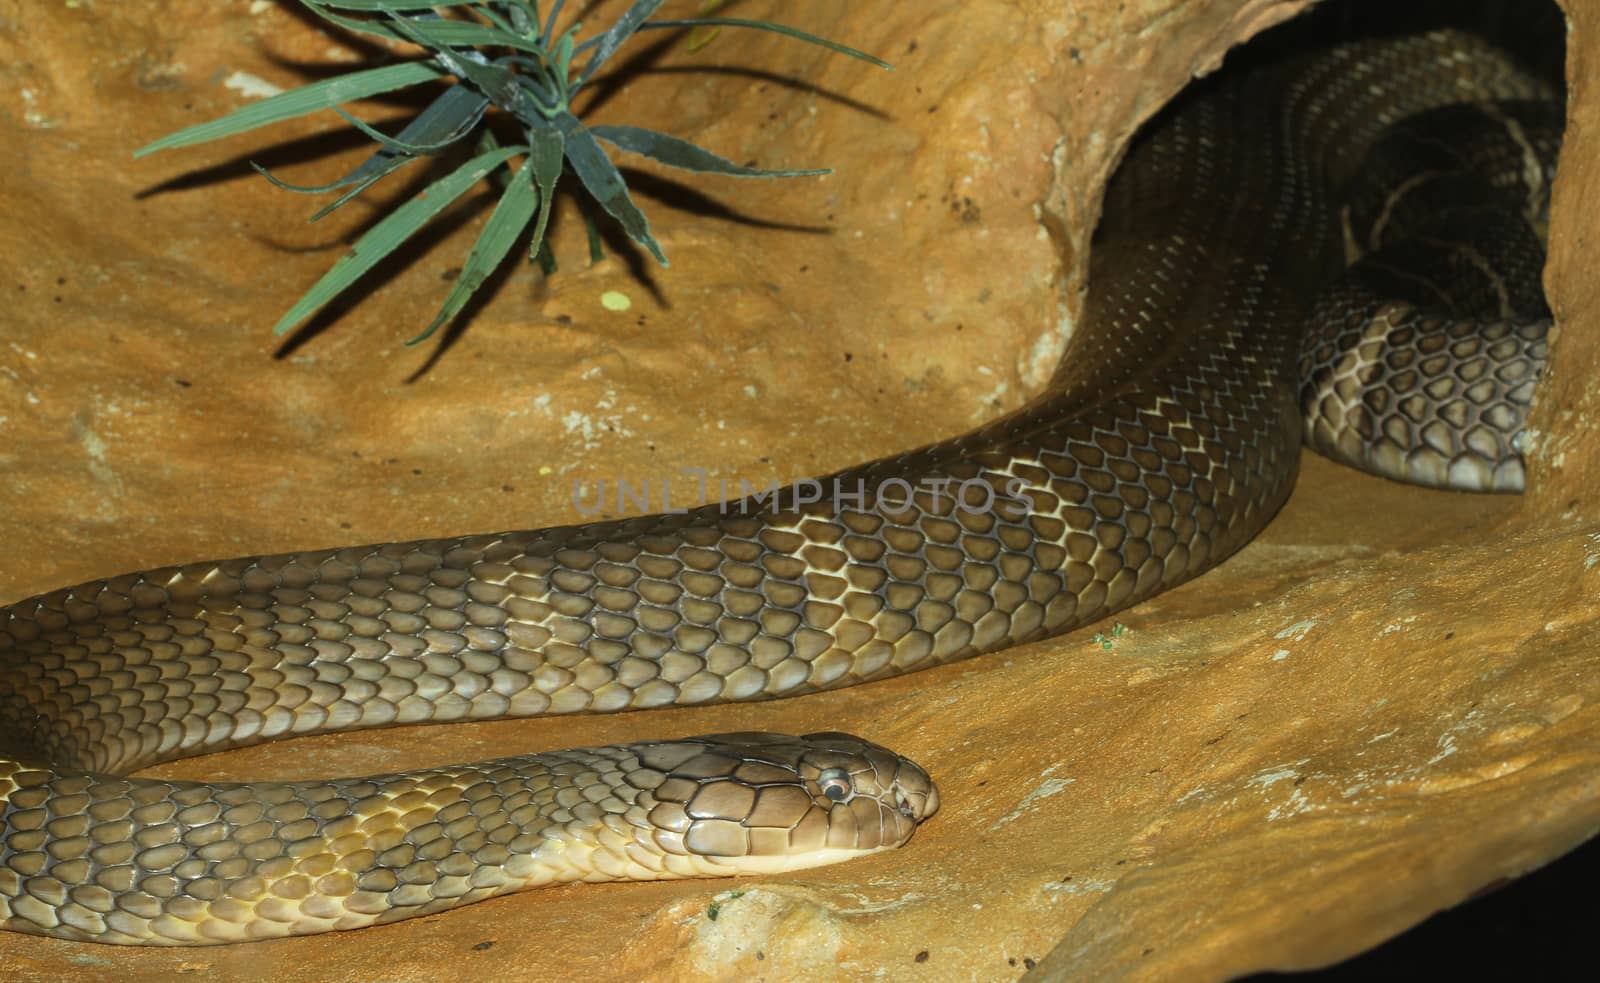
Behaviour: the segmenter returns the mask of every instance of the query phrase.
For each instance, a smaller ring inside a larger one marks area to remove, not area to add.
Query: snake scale
[[[728,735],[541,754],[392,775],[338,780],[215,784],[118,777],[160,761],[293,735],[392,725],[764,699],[852,685],[994,651],[1087,624],[1199,574],[1250,541],[1288,497],[1303,433],[1337,456],[1430,483],[1508,490],[1521,487],[1520,431],[1549,326],[1536,283],[1542,248],[1531,233],[1484,234],[1481,213],[1426,198],[1475,181],[1537,223],[1560,133],[1560,107],[1503,55],[1464,34],[1438,33],[1340,47],[1202,89],[1136,139],[1109,189],[1092,253],[1086,321],[1046,391],[1020,410],[966,435],[819,479],[863,498],[750,500],[587,525],[198,563],[97,580],[0,607],[0,922],[13,931],[124,944],[205,944],[343,929],[396,920],[542,884],[779,871],[900,845],[939,803],[926,773],[898,755],[849,735]],[[1421,162],[1398,172],[1367,154],[1388,142]],[[1496,137],[1451,150],[1436,137],[1447,128]],[[1339,288],[1315,298],[1354,256],[1365,257]],[[1303,315],[1315,305],[1326,328],[1303,339]],[[1503,263],[1535,285],[1507,286]],[[1463,176],[1465,159],[1490,177]]]

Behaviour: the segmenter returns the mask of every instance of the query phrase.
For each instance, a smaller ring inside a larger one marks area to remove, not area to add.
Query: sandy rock
[[[648,70],[597,108],[596,119],[653,126],[763,166],[833,165],[832,177],[769,184],[675,177],[641,166],[641,201],[674,266],[664,271],[626,251],[588,268],[581,221],[565,208],[554,236],[563,270],[549,281],[518,267],[464,329],[436,346],[400,344],[433,316],[486,211],[447,214],[450,233],[285,344],[267,328],[406,183],[308,227],[313,202],[272,189],[243,163],[255,157],[302,183],[331,179],[362,153],[329,114],[197,149],[130,161],[133,147],[304,78],[296,64],[348,64],[360,55],[281,3],[216,4],[0,4],[0,129],[7,326],[0,347],[0,602],[113,572],[210,557],[573,522],[620,478],[684,505],[704,493],[685,469],[705,468],[710,484],[794,479],[955,433],[1018,404],[1044,380],[1074,322],[1100,187],[1132,129],[1237,41],[1304,6],[1270,0],[744,4],[739,16],[778,18],[882,55],[900,68],[892,75],[782,39],[727,31],[696,54],[678,37],[648,38]],[[1548,284],[1562,328],[1537,410],[1531,493],[1517,501],[1409,490],[1310,459],[1292,501],[1266,534],[1219,570],[1128,612],[1110,649],[1083,632],[911,677],[781,703],[371,732],[261,747],[162,767],[165,777],[267,778],[381,771],[581,744],[736,729],[851,729],[915,756],[941,783],[944,810],[903,851],[780,878],[549,889],[361,932],[195,951],[121,949],[0,934],[0,965],[11,980],[212,978],[366,980],[1015,978],[1037,964],[1039,975],[1213,978],[1258,968],[1314,966],[1354,953],[1497,880],[1548,862],[1600,829],[1600,462],[1596,284],[1583,253],[1600,197],[1594,92],[1598,4],[1569,0],[1573,126],[1556,193]],[[762,65],[770,76],[675,70]]]

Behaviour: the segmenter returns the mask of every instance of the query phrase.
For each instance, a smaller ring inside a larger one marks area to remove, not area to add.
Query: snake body
[[[1340,48],[1201,93],[1137,139],[1109,190],[1092,258],[1086,323],[1045,393],[1020,410],[964,436],[821,478],[821,501],[795,494],[587,525],[198,563],[93,581],[0,608],[0,922],[16,931],[117,943],[193,944],[305,933],[390,921],[542,883],[775,870],[898,845],[938,802],[918,766],[854,737],[738,735],[580,750],[346,781],[218,784],[116,777],[160,761],[284,736],[389,725],[754,700],[842,687],[969,657],[1079,627],[1199,574],[1251,540],[1290,494],[1303,428],[1317,438],[1490,488],[1516,485],[1500,450],[1475,436],[1439,437],[1432,422],[1462,417],[1450,401],[1471,402],[1470,427],[1490,427],[1513,448],[1543,329],[1507,326],[1483,339],[1414,300],[1376,300],[1359,286],[1323,303],[1355,352],[1302,338],[1302,317],[1358,239],[1385,269],[1383,232],[1341,232],[1333,189],[1349,184],[1388,122],[1453,103],[1533,99],[1545,94],[1492,49],[1460,34],[1437,34]],[[1379,321],[1424,340],[1409,356],[1372,355],[1372,303]],[[1301,422],[1299,362],[1308,364],[1307,402],[1332,412]],[[1390,409],[1421,435],[1422,449],[1381,447],[1404,436]],[[1408,209],[1384,194],[1373,211],[1387,224]],[[1408,358],[1421,384],[1397,390]]]

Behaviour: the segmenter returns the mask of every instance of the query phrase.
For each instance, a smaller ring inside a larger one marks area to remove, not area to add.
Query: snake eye
[[[842,769],[833,768],[823,770],[818,777],[817,782],[824,795],[833,802],[841,802],[848,798],[853,789],[848,773]]]

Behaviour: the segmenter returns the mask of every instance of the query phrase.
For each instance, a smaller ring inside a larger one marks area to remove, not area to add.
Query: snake
[[[1410,481],[1489,492],[1522,488],[1526,413],[1547,353],[1549,315],[1538,289],[1539,238],[1563,112],[1545,85],[1473,35],[1449,31],[1355,43],[1263,65],[1232,81],[1208,79],[1133,139],[1107,189],[1091,249],[1084,319],[1048,385],[1025,406],[971,432],[784,489],[677,512],[539,529],[201,562],[99,579],[0,607],[0,924],[13,931],[111,944],[201,945],[362,928],[547,884],[774,873],[899,847],[940,805],[928,772],[899,754],[850,734],[727,734],[558,751],[377,776],[282,782],[163,781],[129,774],[175,758],[299,735],[399,725],[765,700],[875,681],[1048,637],[1098,620],[1203,573],[1253,539],[1289,496],[1303,444]]]

